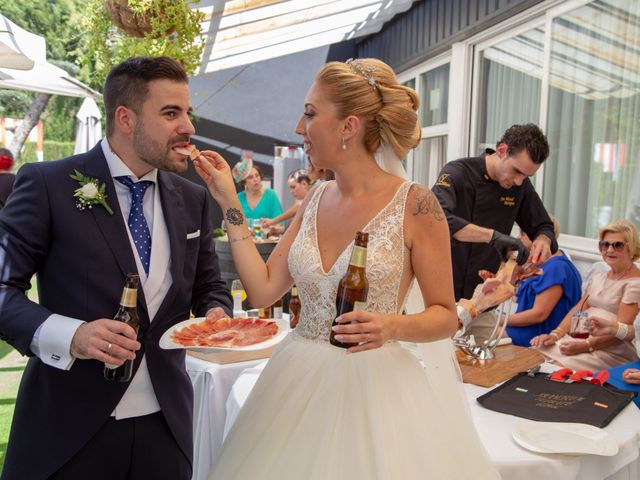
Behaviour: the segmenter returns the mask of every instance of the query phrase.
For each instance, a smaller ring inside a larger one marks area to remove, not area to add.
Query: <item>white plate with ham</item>
[[[162,349],[184,349],[204,352],[221,351],[246,351],[259,350],[273,346],[280,342],[289,332],[288,320],[280,319],[233,318],[224,317],[218,320],[210,320],[200,317],[180,322],[166,331],[161,338],[159,344]]]

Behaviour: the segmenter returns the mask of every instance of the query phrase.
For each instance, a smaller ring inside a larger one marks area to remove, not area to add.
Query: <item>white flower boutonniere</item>
[[[98,185],[97,179],[85,176],[77,170],[74,170],[74,173],[69,176],[80,183],[81,187],[74,190],[74,196],[77,200],[76,205],[79,210],[83,210],[87,208],[91,208],[95,205],[102,205],[110,215],[113,215],[113,211],[106,201],[105,184]]]

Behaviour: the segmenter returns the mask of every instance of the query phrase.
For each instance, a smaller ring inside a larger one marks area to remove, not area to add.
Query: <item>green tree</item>
[[[86,5],[85,0],[31,0],[27,2],[17,2],[13,0],[0,0],[0,12],[19,26],[36,34],[44,36],[47,42],[47,59],[82,81],[88,81],[91,75],[88,71],[81,72],[77,65],[79,56],[83,55],[86,42],[82,42],[82,19]],[[20,150],[27,135],[40,118],[45,122],[45,140],[73,141],[75,134],[75,114],[82,100],[72,97],[57,96],[52,100],[52,95],[1,90],[0,97],[3,107],[0,111],[3,116],[24,117],[24,128],[18,134],[18,141],[12,150]],[[4,104],[5,98],[9,102]],[[30,98],[29,104],[25,101]]]

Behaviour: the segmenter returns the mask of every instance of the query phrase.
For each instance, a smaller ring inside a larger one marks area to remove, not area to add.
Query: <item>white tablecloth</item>
[[[511,433],[514,425],[523,419],[485,409],[476,402],[476,398],[490,390],[479,386],[464,384],[465,390],[477,431],[494,464],[498,469],[504,480],[540,480],[545,479],[574,480],[636,480],[640,478],[640,411],[632,402],[604,429],[615,438],[619,446],[619,454],[612,456],[543,454],[533,453],[518,446],[512,438]],[[235,420],[240,409],[252,389],[266,362],[263,362],[248,369],[242,373],[232,388],[226,403],[226,422],[224,430],[225,436]]]
[[[227,364],[218,364],[198,359],[187,355],[186,360],[186,368],[194,388],[194,453],[193,480],[206,480],[212,464],[217,455],[222,444],[226,415],[225,403],[232,387],[242,372],[263,361],[257,360]]]

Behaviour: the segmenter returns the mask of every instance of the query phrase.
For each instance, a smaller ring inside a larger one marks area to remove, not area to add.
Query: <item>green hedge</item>
[[[44,143],[44,149],[43,156],[45,161],[50,160],[57,160],[72,155],[74,148],[74,142],[65,142],[46,140]],[[36,142],[26,142],[21,153],[14,171],[21,165],[25,163],[37,162],[36,149]]]

